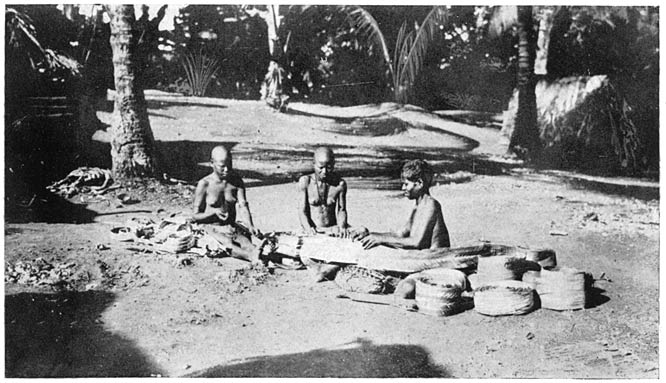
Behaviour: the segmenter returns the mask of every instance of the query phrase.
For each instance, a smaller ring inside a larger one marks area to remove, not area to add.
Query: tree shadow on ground
[[[597,192],[609,195],[616,195],[635,198],[641,200],[647,201],[660,199],[660,186],[657,184],[653,186],[643,186],[624,184],[616,184],[594,180],[589,180],[581,178],[572,178],[567,181],[574,187]]]
[[[446,111],[435,111],[433,113],[444,119],[447,119],[452,121],[485,128],[501,129],[502,125],[502,121],[501,114],[490,112],[455,110],[448,110]]]
[[[654,181],[634,180],[626,178],[605,177],[597,176],[588,176],[583,173],[571,172],[565,172],[543,168],[535,169],[530,169],[526,172],[524,168],[516,172],[509,172],[511,176],[519,179],[541,181],[559,184],[565,183],[572,188],[609,195],[629,198],[633,198],[644,201],[660,200],[660,184]]]
[[[464,136],[425,124],[412,124],[395,117],[390,117],[390,111],[379,112],[375,114],[353,117],[325,116],[302,111],[290,110],[288,114],[298,115],[328,119],[337,123],[332,127],[323,129],[323,130],[343,135],[367,137],[390,136],[405,132],[408,128],[426,131],[437,134],[445,135],[454,137],[464,142],[464,147],[460,148],[447,148],[448,151],[470,151],[481,145],[477,141]],[[368,124],[361,124],[357,127],[353,126],[353,122],[358,120],[369,121],[378,117],[383,117],[380,123]]]
[[[349,378],[421,378],[450,377],[448,372],[444,368],[433,363],[428,353],[423,347],[412,345],[374,345],[369,340],[358,339],[335,349],[320,349],[307,352],[283,355],[252,358],[239,363],[218,366],[188,375],[188,377],[276,377],[285,378],[302,377],[321,378],[326,377]]]
[[[149,113],[152,114],[152,110],[156,110],[167,109],[171,107],[185,106],[186,107],[198,107],[222,109],[227,109],[225,105],[218,104],[214,102],[209,103],[176,101],[168,100],[168,95],[167,97],[156,99],[151,98],[146,100],[146,103]],[[114,102],[111,98],[106,100],[100,101],[95,105],[97,110],[108,113],[112,113],[114,109]]]
[[[152,117],[159,117],[171,120],[177,120],[177,118],[162,113],[150,112],[149,111],[149,116]]]
[[[146,101],[148,110],[150,111],[152,110],[167,109],[171,107],[176,107],[180,106],[189,107],[198,107],[207,108],[222,109],[226,109],[227,107],[223,105],[211,103],[212,104],[204,103],[189,102],[173,101],[163,99],[155,100],[150,99]]]
[[[400,186],[400,170],[405,161],[416,159],[423,159],[431,163],[436,174],[433,182],[442,184],[451,182],[445,175],[458,172],[465,172],[478,175],[495,176],[511,174],[520,178],[524,176],[512,173],[512,169],[525,168],[524,164],[517,162],[499,161],[482,154],[472,153],[467,149],[372,146],[359,148],[347,145],[329,145],[336,153],[336,170],[342,176],[348,178],[378,178],[384,180],[356,183],[362,187],[390,190],[398,190]],[[233,149],[235,167],[243,177],[252,179],[248,186],[263,186],[295,182],[300,175],[311,172],[311,164],[312,154],[319,144],[306,144],[290,148],[262,145],[250,146],[245,144],[241,150]],[[232,150],[239,142],[219,141],[156,141],[158,159],[162,171],[172,177],[194,184],[212,170],[207,166],[212,148],[218,145],[224,145]],[[552,180],[568,183],[574,187],[579,187],[608,194],[627,196],[648,200],[659,198],[659,188],[618,185],[556,176]],[[110,167],[109,143],[94,141],[92,147],[96,158],[90,161],[88,166]],[[287,166],[280,169],[263,171],[251,169],[244,169],[238,164],[243,161],[267,164],[284,162]],[[534,169],[534,172],[548,174],[548,169]],[[472,179],[468,177],[463,182]],[[525,179],[530,179],[528,174]]]
[[[327,145],[336,151],[336,170],[342,177],[373,177],[388,178],[392,180],[390,189],[399,189],[400,170],[405,161],[413,159],[424,159],[431,162],[436,173],[444,174],[464,171],[476,174],[493,175],[505,174],[510,169],[519,165],[493,161],[482,156],[471,154],[464,150],[406,147],[402,148],[382,147],[355,148],[345,145]],[[260,145],[233,151],[235,167],[243,177],[253,179],[249,186],[265,186],[293,182],[301,175],[311,172],[313,151],[320,145],[312,144],[286,149]],[[211,150],[216,146],[222,144],[232,150],[239,142],[219,141],[156,141],[156,145],[161,171],[174,178],[193,184],[211,172],[208,165]],[[109,167],[111,161],[108,143],[95,141],[93,145],[96,158],[89,162],[89,166]],[[244,161],[257,162],[266,164],[284,162],[287,166],[281,170],[263,172],[239,167],[238,163]],[[435,182],[446,182],[443,178],[435,176]]]
[[[96,212],[88,209],[85,204],[79,204],[73,203],[63,198],[44,189],[34,188],[35,192],[28,200],[25,193],[23,198],[18,196],[7,197],[5,201],[5,221],[9,223],[22,223],[35,222],[58,223],[67,223],[80,224],[91,223],[97,215]],[[11,191],[13,185],[5,183],[6,191]]]
[[[142,377],[160,373],[159,368],[151,363],[131,341],[105,330],[103,324],[99,319],[103,311],[114,302],[115,297],[113,293],[98,291],[77,292],[69,291],[54,294],[38,293],[22,293],[5,296],[5,376],[9,378],[84,377]]]
[[[343,117],[341,116],[332,116],[328,114],[320,114],[298,110],[291,108],[287,108],[286,114],[318,118],[331,120],[341,124],[348,124],[352,122],[357,119],[363,118],[363,119],[380,117],[385,116],[391,112],[397,110],[396,108],[389,110],[382,110],[375,113],[369,114],[365,113],[354,116]]]

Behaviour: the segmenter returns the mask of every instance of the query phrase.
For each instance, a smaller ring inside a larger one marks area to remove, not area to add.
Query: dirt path
[[[110,228],[133,216],[159,217],[189,209],[192,188],[178,185],[144,191],[138,204],[124,206],[113,199],[88,204],[92,219],[86,223],[6,222],[5,227],[5,264],[42,258],[54,264],[75,264],[70,268],[75,289],[5,283],[6,372],[8,376],[178,376],[387,377],[658,378],[659,226],[658,200],[642,201],[562,182],[562,176],[514,172],[468,176],[460,183],[447,183],[445,176],[431,193],[441,202],[454,247],[486,240],[508,244],[554,248],[559,264],[591,272],[603,293],[592,308],[573,312],[537,311],[524,316],[490,318],[471,311],[440,319],[388,306],[374,305],[337,298],[341,290],[332,282],[314,284],[308,271],[278,271],[271,275],[262,270],[233,271],[247,266],[240,261],[195,258],[192,266],[174,265],[174,256],[136,253],[111,238]],[[177,125],[198,143],[218,139],[238,142],[239,161],[235,165],[257,181],[247,191],[256,224],[265,231],[290,229],[297,223],[291,176],[309,165],[308,147],[329,141],[328,133],[287,136],[279,143],[283,128],[266,124],[266,137],[242,133],[220,135],[203,123],[235,113],[241,115],[260,105],[228,102],[226,109],[193,108],[175,104],[150,111],[167,115],[182,114],[177,121],[150,116],[157,136]],[[341,148],[341,167],[348,175],[350,223],[381,231],[395,228],[406,217],[410,203],[400,197],[389,174],[357,174],[376,162],[390,170],[396,155],[408,153],[399,147],[408,136],[393,137],[394,152],[369,144],[376,138],[366,138],[363,148],[346,142]],[[442,173],[460,170],[468,159],[425,151],[419,153],[438,161]],[[259,111],[254,117],[297,121],[296,130],[305,116],[266,115]],[[263,147],[270,139],[290,152],[279,155]],[[165,139],[178,141],[178,131],[170,130]],[[196,130],[179,123],[199,120]],[[550,236],[551,231],[567,233],[563,236]],[[468,141],[454,139],[454,146]],[[369,161],[357,167],[360,158]]]

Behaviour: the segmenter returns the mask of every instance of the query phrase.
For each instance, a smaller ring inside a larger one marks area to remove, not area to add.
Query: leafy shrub
[[[206,56],[202,50],[195,54],[189,53],[182,58],[181,63],[186,73],[186,79],[190,89],[190,94],[196,96],[200,97],[205,95],[207,89],[213,80],[216,74],[220,69],[219,60]]]

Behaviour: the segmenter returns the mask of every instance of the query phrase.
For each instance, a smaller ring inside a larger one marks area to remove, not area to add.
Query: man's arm
[[[413,219],[415,213],[415,209],[413,209],[410,214],[410,218],[406,221],[404,226],[399,231],[395,232],[386,232],[382,233],[378,232],[368,232],[367,229],[363,232],[356,233],[353,238],[355,240],[361,240],[371,235],[374,235],[376,241],[380,241],[389,240],[392,238],[405,238],[410,236]]]
[[[192,221],[197,222],[206,222],[211,220],[217,213],[215,210],[206,210],[206,204],[205,197],[208,184],[206,180],[202,178],[198,183],[195,191],[193,207]]]
[[[314,234],[316,233],[316,226],[312,220],[310,215],[310,211],[308,199],[308,175],[300,177],[298,185],[298,211],[299,221],[303,229],[307,232]]]
[[[431,232],[436,220],[436,205],[430,201],[428,201],[420,208],[424,211],[420,214],[413,213],[409,220],[413,220],[408,235],[404,237],[391,233],[371,234],[361,240],[365,249],[369,249],[376,246],[382,245],[394,248],[407,249],[422,249],[426,247],[428,233]]]
[[[347,186],[345,181],[341,180],[339,185],[341,189],[338,197],[337,204],[337,209],[336,218],[338,226],[340,230],[341,235],[345,237],[347,236],[348,222],[348,217],[346,207],[346,200]]]
[[[251,213],[249,208],[249,204],[246,197],[246,192],[244,184],[241,180],[241,184],[238,188],[238,194],[237,192],[238,199],[237,203],[239,207],[238,211],[242,221],[246,222],[249,226],[248,228],[253,235],[257,236],[261,233],[254,225]]]

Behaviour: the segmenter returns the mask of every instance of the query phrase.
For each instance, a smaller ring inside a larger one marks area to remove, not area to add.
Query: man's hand
[[[352,240],[360,240],[364,238],[370,234],[366,227],[361,230],[358,230],[351,233]]]
[[[228,219],[229,215],[227,211],[223,209],[219,208],[215,210],[216,217],[217,216],[221,221],[225,221]]]
[[[257,228],[253,226],[248,228],[251,234],[256,237],[261,238],[262,236],[262,235],[261,231]]]
[[[351,231],[347,228],[339,228],[337,233],[336,234],[337,237],[342,238],[351,238]]]
[[[316,228],[314,227],[306,227],[308,228],[303,228],[303,231],[304,235],[308,236],[312,236],[317,234]]]
[[[371,234],[366,236],[360,240],[363,246],[363,248],[367,250],[380,245],[383,243],[381,239],[377,236],[373,234]]]

